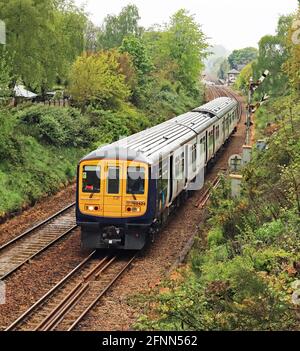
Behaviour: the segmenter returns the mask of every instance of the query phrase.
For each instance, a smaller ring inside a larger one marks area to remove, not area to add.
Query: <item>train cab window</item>
[[[145,188],[145,173],[144,168],[138,167],[128,167],[127,170],[127,194],[144,194]]]
[[[87,193],[100,193],[100,178],[101,170],[100,166],[85,166],[83,167],[82,180],[82,192]]]
[[[120,171],[119,167],[114,167],[108,167],[107,186],[107,193],[110,194],[119,194],[120,190]]]

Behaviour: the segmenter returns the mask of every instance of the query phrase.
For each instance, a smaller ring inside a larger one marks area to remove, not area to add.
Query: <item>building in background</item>
[[[234,69],[230,70],[227,74],[228,75],[227,80],[228,85],[230,85],[234,84],[240,72],[238,70]]]

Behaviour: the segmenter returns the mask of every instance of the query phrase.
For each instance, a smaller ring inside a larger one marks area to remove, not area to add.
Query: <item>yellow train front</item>
[[[95,151],[88,155],[80,161],[78,168],[77,201],[77,224],[81,226],[81,239],[83,248],[107,248],[112,247],[120,249],[129,249],[140,250],[145,244],[147,235],[154,216],[154,207],[150,197],[151,189],[151,182],[149,182],[149,166],[144,159],[137,156],[130,157],[124,148],[122,156],[119,147],[110,147]]]
[[[148,238],[157,232],[167,221],[170,215],[181,202],[185,201],[190,190],[199,190],[203,186],[204,170],[236,128],[239,118],[238,105],[235,100],[223,97],[215,100],[198,108],[151,128],[109,145],[100,148],[92,152],[81,160],[78,165],[76,211],[77,224],[81,227],[81,239],[83,248],[112,248],[128,250],[139,250],[143,248]]]

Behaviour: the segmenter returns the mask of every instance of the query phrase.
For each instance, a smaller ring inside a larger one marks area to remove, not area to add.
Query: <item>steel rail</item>
[[[32,227],[13,239],[1,246],[0,251],[0,279],[5,279],[14,272],[25,264],[73,231],[77,228],[77,226],[69,214],[65,214],[65,220],[63,220],[65,212],[70,211],[76,204],[72,203],[43,221]],[[55,223],[55,220],[59,220],[60,216],[62,219],[61,223]],[[49,225],[49,231],[47,228]]]

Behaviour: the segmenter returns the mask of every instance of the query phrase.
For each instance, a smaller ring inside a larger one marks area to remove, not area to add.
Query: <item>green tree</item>
[[[221,79],[225,80],[227,77],[227,73],[229,72],[230,68],[228,61],[228,59],[226,58],[221,62],[218,72],[218,77]]]
[[[290,22],[287,31],[288,32],[287,41],[288,58],[283,65],[283,70],[287,75],[289,79],[289,83],[293,90],[300,94],[300,39],[299,26],[296,25],[292,26]],[[300,23],[300,3],[299,5],[299,9],[296,15],[295,15],[293,23]]]
[[[6,103],[8,98],[12,95],[11,83],[13,79],[12,76],[12,70],[11,65],[9,62],[9,58],[5,50],[2,48],[0,51],[0,104],[4,104]]]
[[[208,46],[205,36],[200,26],[190,14],[186,10],[181,9],[172,16],[171,19],[170,24],[167,29],[167,33],[163,38],[163,43],[165,46],[170,58],[177,64],[178,68],[176,74],[176,78],[181,81],[184,86],[187,90],[192,90],[199,80],[201,71],[204,67],[203,60],[207,55],[206,50]]]
[[[228,59],[231,69],[235,69],[240,70],[241,68],[257,58],[258,52],[256,48],[250,47],[246,47],[248,48],[238,49],[240,50],[235,50],[229,55]]]
[[[124,38],[124,39],[120,48],[121,52],[129,54],[131,56],[137,79],[136,84],[133,88],[132,100],[135,104],[139,105],[142,99],[146,92],[149,81],[149,74],[153,68],[150,58],[147,51],[146,47],[141,38],[132,36]]]
[[[259,42],[259,54],[257,60],[253,63],[254,78],[257,79],[261,76],[262,72],[267,69],[270,71],[271,75],[264,83],[264,89],[274,95],[282,95],[283,92],[288,92],[288,79],[286,74],[283,70],[284,63],[288,60],[289,54],[287,43],[288,34],[292,23],[293,17],[289,15],[287,16],[280,16],[275,36],[267,35],[261,38]]]
[[[52,45],[56,45],[56,50],[54,51],[55,57],[55,61],[52,63],[56,70],[56,74],[61,78],[67,78],[70,65],[74,62],[77,57],[82,54],[85,49],[86,43],[86,35],[88,23],[87,16],[84,11],[76,6],[73,1],[65,0],[60,0],[60,5],[54,13],[54,31],[55,37],[52,41]]]
[[[51,87],[56,80],[58,76],[66,76],[66,72],[70,64],[74,61],[75,57],[83,51],[84,43],[84,32],[86,17],[84,13],[74,5],[73,1],[65,0],[0,0],[0,8],[1,18],[5,21],[7,30],[7,43],[6,48],[12,60],[12,66],[15,79],[19,79],[23,81],[25,85],[37,91],[43,91],[47,88]]]
[[[74,101],[78,103],[83,108],[89,105],[111,108],[118,108],[119,102],[125,100],[129,97],[130,92],[125,82],[125,76],[120,73],[120,66],[118,62],[118,58],[113,53],[105,52],[99,52],[101,53],[90,55],[84,54],[78,58],[73,65],[70,74],[70,93]]]
[[[106,49],[115,48],[120,47],[124,38],[130,35],[137,36],[141,36],[142,28],[137,24],[140,18],[139,14],[138,9],[135,5],[129,5],[124,7],[119,15],[108,15],[105,19],[98,37],[98,46],[102,49]]]
[[[243,68],[237,78],[236,83],[235,81],[235,86],[238,90],[243,91],[246,95],[248,90],[250,78],[251,77],[253,76],[253,72],[252,63],[249,63]]]

